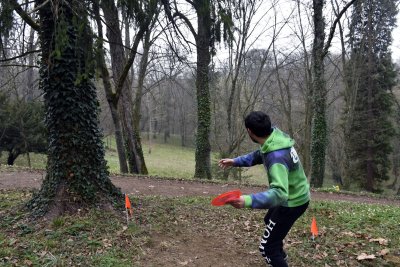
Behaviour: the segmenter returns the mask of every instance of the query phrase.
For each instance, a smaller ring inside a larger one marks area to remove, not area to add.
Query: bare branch
[[[193,6],[195,5],[193,1],[189,0],[185,0],[186,2]]]
[[[148,21],[147,25],[143,25],[139,30],[136,36],[133,44],[131,48],[131,53],[130,53],[126,63],[116,85],[116,87],[115,98],[118,99],[121,94],[123,87],[123,85],[131,67],[135,59],[137,53],[136,52],[139,44],[143,37],[147,27],[150,23]]]
[[[31,26],[34,30],[39,31],[40,29],[40,28],[39,24],[36,23],[28,13],[26,13],[18,3],[17,0],[8,0],[14,9],[27,24]]]
[[[30,54],[35,53],[41,52],[41,50],[33,50],[31,51],[27,51],[17,56],[9,58],[3,59],[0,60],[0,62],[5,62],[12,61],[16,59],[24,57]]]
[[[188,18],[180,12],[178,11],[177,10],[173,16],[174,17],[178,17],[184,21],[188,27],[192,34],[195,40],[197,38],[197,34],[193,26]]]
[[[184,39],[186,43],[191,43],[191,42],[187,40],[185,36],[181,31],[174,18],[177,17],[184,21],[184,22],[187,26],[191,32],[194,38],[196,39],[197,35],[196,31],[195,31],[193,26],[190,21],[185,15],[180,12],[179,12],[175,1],[175,12],[172,16],[169,0],[161,0],[162,4],[164,5],[164,9],[167,16],[168,20],[172,23],[173,27],[178,34],[179,37],[179,35]]]
[[[335,20],[330,29],[330,32],[326,43],[324,49],[323,54],[323,58],[328,53],[329,49],[330,46],[335,32],[336,26],[345,12],[347,11],[349,7],[353,5],[357,0],[351,0],[350,2],[346,4],[346,5],[340,12],[337,16]]]
[[[39,68],[39,66],[38,65],[34,65],[18,64],[7,64],[5,65],[0,65],[0,69],[2,67],[19,67],[34,68]]]
[[[24,69],[20,71],[13,75],[13,77],[12,77],[2,84],[0,85],[0,89],[6,86],[10,83],[14,81],[15,81],[16,77],[28,70],[28,68]]]
[[[35,12],[43,7],[51,1],[49,0],[47,0],[40,5],[36,7],[32,10],[26,13],[29,15]]]

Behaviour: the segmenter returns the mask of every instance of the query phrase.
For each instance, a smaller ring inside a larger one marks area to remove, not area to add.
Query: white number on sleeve
[[[292,147],[290,151],[290,154],[293,161],[293,163],[295,163],[299,162],[299,158],[297,153],[295,149]]]

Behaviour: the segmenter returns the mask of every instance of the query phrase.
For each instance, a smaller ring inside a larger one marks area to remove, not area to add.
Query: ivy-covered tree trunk
[[[195,164],[195,173],[194,177],[211,179],[211,162],[210,155],[211,151],[210,138],[211,111],[210,102],[209,79],[209,66],[211,58],[210,50],[211,38],[211,25],[210,0],[198,0],[195,2],[195,6],[197,13],[198,31],[196,40],[197,52],[196,88],[197,98],[197,130],[196,141]]]
[[[303,66],[304,64],[305,96],[305,106],[304,110],[305,114],[304,119],[304,133],[302,147],[301,145],[302,163],[307,177],[309,177],[311,170],[311,138],[312,128],[313,106],[313,92],[312,73],[312,69],[309,62],[309,57],[307,53],[305,43],[303,43],[304,50],[305,56]]]
[[[121,197],[121,193],[110,181],[104,157],[105,153],[102,141],[102,134],[99,129],[98,113],[99,109],[95,88],[91,80],[92,74],[89,57],[91,42],[91,38],[82,4],[72,0],[67,0],[44,5],[39,11],[40,27],[39,33],[42,51],[40,75],[40,87],[44,94],[49,146],[48,153],[47,174],[40,191],[35,194],[29,204],[29,208],[37,215],[42,215],[46,213],[56,216],[65,212],[74,212],[79,208],[97,206],[104,203],[108,205],[115,197]],[[44,1],[38,1],[37,5],[42,5]]]
[[[311,139],[312,119],[313,115],[312,102],[312,84],[307,83],[306,100],[305,106],[304,131],[304,140],[302,148],[302,153],[303,159],[302,163],[307,177],[310,175],[311,165]]]
[[[323,13],[324,0],[313,0],[313,7],[314,13],[313,17],[314,25],[314,39],[312,51],[313,69],[312,68],[313,80],[313,108],[312,131],[311,154],[311,185],[315,187],[321,187],[323,184],[325,169],[325,158],[327,143],[326,105],[326,95],[327,95],[324,77],[324,51],[325,29],[325,25]]]

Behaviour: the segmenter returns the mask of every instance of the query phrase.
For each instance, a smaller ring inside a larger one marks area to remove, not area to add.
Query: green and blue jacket
[[[248,167],[263,163],[268,175],[269,187],[267,191],[248,195],[244,195],[245,203],[245,207],[256,209],[267,209],[278,206],[295,207],[300,206],[306,203],[310,200],[309,185],[299,158],[293,146],[295,144],[294,140],[277,128],[274,128],[271,134],[260,148],[252,153],[234,158],[234,167]]]

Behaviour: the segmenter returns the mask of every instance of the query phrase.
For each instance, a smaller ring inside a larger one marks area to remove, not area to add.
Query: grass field
[[[25,219],[25,213],[21,206],[31,195],[29,191],[8,191],[0,190],[0,266],[203,266],[225,266],[224,263],[234,262],[234,266],[266,266],[257,251],[259,239],[264,227],[263,222],[264,211],[237,210],[230,207],[211,207],[208,198],[201,197],[169,198],[152,196],[142,197],[132,197],[133,204],[141,202],[141,209],[134,208],[134,218],[128,226],[122,214],[93,210],[72,217],[67,215],[49,221],[31,222]],[[322,266],[400,266],[400,211],[399,207],[342,202],[314,201],[308,211],[295,224],[285,242],[285,247],[289,255],[290,266]],[[310,224],[312,217],[318,218],[319,236],[313,241],[310,237]],[[198,238],[205,235],[207,237],[200,242]]]
[[[195,163],[195,151],[193,147],[183,147],[173,138],[166,144],[162,143],[161,138],[157,138],[159,139],[153,140],[150,147],[148,141],[144,140],[143,143],[143,150],[146,164],[150,175],[152,176],[181,178],[186,179],[192,179],[194,175]],[[267,178],[264,170],[262,166],[255,166],[255,167],[244,170],[242,176],[245,182],[256,184],[265,184]],[[119,163],[114,140],[108,139],[104,142],[107,146],[106,153],[106,158],[110,172],[118,174],[119,172]],[[39,169],[44,169],[46,165],[46,155],[31,153],[30,155],[32,168]],[[17,158],[15,164],[16,166],[27,167],[28,165],[27,155],[22,155]],[[217,169],[216,164],[218,159],[216,153],[212,153],[212,159],[213,169]],[[6,153],[3,153],[0,161],[3,165],[6,161]]]

